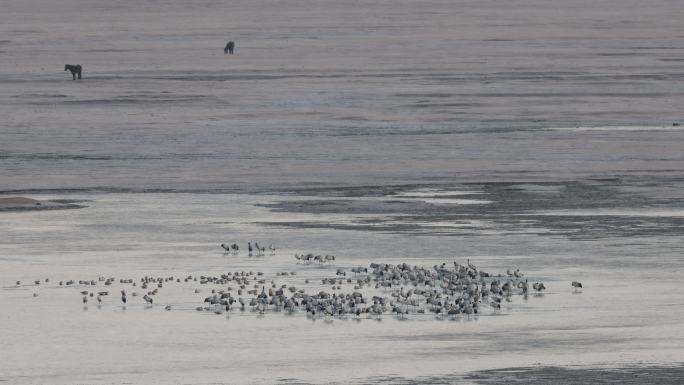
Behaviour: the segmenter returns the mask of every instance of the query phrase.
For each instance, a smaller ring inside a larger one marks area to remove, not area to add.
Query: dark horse
[[[64,72],[65,71],[69,70],[72,74],[73,78],[73,80],[76,80],[76,76],[78,76],[78,80],[82,78],[82,69],[81,65],[76,65],[66,64],[64,68]]]
[[[234,41],[229,41],[225,47],[224,50],[224,54],[228,54],[229,53],[232,55],[234,52],[235,45]]]

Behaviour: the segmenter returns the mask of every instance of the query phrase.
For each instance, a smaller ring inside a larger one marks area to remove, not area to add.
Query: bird
[[[250,241],[249,243],[248,241],[248,251],[249,255],[251,255],[253,250],[253,248]]]
[[[469,268],[473,270],[477,270],[477,267],[471,263],[469,259],[467,259],[467,264]]]
[[[546,289],[544,284],[542,283],[534,283],[533,285],[533,289],[539,292]]]
[[[254,245],[257,250],[258,255],[263,255],[263,254],[265,251],[265,247],[260,247],[258,243],[259,242],[255,242],[255,245]]]

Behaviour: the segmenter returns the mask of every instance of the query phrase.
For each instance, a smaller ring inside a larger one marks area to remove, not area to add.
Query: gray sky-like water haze
[[[298,1],[164,2],[5,1],[0,26],[0,88],[2,190],[33,188],[119,187],[130,188],[267,188],[312,183],[344,185],[481,177],[493,179],[508,174],[564,178],[604,173],[659,172],[681,169],[682,130],[652,130],[681,120],[684,50],[683,10],[678,1],[518,1],[496,2],[468,1]],[[65,62],[83,64],[85,79],[70,83],[70,74],[61,71]],[[221,49],[228,39],[237,40],[237,55],[224,55]],[[574,131],[576,127],[623,126],[629,130]]]

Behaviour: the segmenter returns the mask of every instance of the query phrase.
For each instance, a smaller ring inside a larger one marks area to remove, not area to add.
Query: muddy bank
[[[81,200],[63,199],[41,200],[25,197],[14,196],[10,197],[0,197],[0,212],[6,211],[10,211],[14,212],[19,211],[31,211],[48,210],[69,209],[73,209],[86,207]]]

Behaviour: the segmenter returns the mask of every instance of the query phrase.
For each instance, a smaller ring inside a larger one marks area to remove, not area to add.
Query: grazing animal
[[[228,244],[222,243],[220,246],[224,249],[227,254],[230,250],[230,246],[226,245]]]
[[[572,281],[572,285],[575,289],[579,289],[583,287],[582,286],[581,282],[576,281]]]
[[[65,71],[69,70],[72,74],[73,80],[76,80],[77,75],[79,80],[82,79],[82,66],[80,65],[76,65],[66,64],[64,68],[64,72]]]
[[[235,45],[234,41],[229,41],[225,47],[224,50],[224,54],[230,54],[232,55],[234,53]]]

